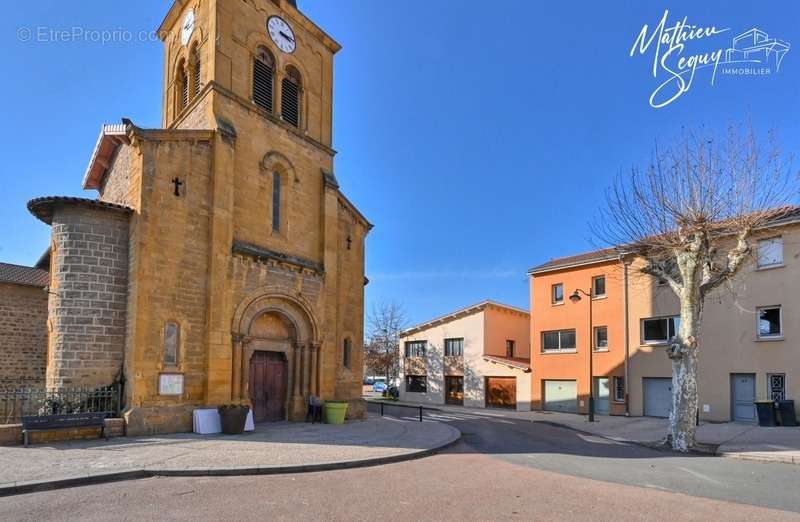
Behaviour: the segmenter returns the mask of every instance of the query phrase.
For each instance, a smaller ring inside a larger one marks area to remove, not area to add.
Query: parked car
[[[384,397],[396,400],[399,399],[399,389],[397,386],[391,385],[393,386],[388,386],[382,393],[383,397]]]
[[[380,381],[376,381],[373,385],[373,392],[377,392],[381,393],[384,392],[387,388],[387,384],[384,382]]]
[[[365,378],[363,381],[363,385],[368,386],[369,386],[373,385],[375,381],[373,379],[369,378]]]

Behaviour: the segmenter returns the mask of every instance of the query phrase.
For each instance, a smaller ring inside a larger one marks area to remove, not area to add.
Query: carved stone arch
[[[250,395],[250,364],[255,352],[278,352],[282,354],[288,377],[286,401],[287,418],[293,420],[302,419],[307,396],[318,394],[318,385],[320,346],[317,324],[310,306],[302,297],[273,291],[269,288],[260,288],[246,296],[237,307],[232,321],[233,349],[232,357],[231,396],[233,400],[253,400]],[[271,334],[275,329],[276,321],[281,321],[290,326],[280,338],[260,336],[253,328],[259,318],[268,319],[267,328]]]
[[[260,165],[262,170],[269,173],[276,171],[286,175],[287,179],[298,180],[297,174],[295,169],[289,158],[280,152],[273,150],[265,154]]]
[[[296,334],[298,343],[311,342],[317,342],[318,336],[317,324],[310,306],[301,296],[293,296],[284,293],[272,292],[266,288],[262,288],[253,292],[242,300],[234,315],[232,325],[232,334],[245,337],[249,336],[250,328],[254,320],[262,314],[271,312],[283,314],[292,324]]]

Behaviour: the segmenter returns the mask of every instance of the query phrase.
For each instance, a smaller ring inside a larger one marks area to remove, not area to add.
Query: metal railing
[[[394,417],[409,417],[407,410],[416,410],[413,413],[422,423],[425,412],[434,411],[440,411],[435,408],[431,408],[425,407],[421,404],[417,405],[413,405],[376,400],[367,400],[367,411],[374,413],[378,413],[382,416],[386,415]],[[403,408],[407,411],[401,413],[394,411],[393,408]]]
[[[110,417],[118,416],[121,409],[122,397],[122,387],[116,384],[105,387],[97,388],[60,388],[52,389],[38,388],[0,389],[0,424],[11,424],[21,422],[21,416],[38,415],[51,415],[75,413],[105,413]]]

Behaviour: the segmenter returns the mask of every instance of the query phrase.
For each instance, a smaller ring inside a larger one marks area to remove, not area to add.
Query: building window
[[[608,351],[608,335],[607,326],[598,326],[594,328],[594,347],[595,351]]]
[[[405,357],[425,357],[426,353],[426,341],[410,341],[405,343]]]
[[[776,237],[758,241],[758,246],[757,267],[762,268],[779,266],[783,265],[783,242],[782,237]]]
[[[510,358],[514,358],[514,353],[515,341],[513,340],[506,340],[506,357]]]
[[[406,375],[406,392],[419,393],[426,393],[427,387],[427,376],[411,375]]]
[[[758,337],[767,339],[772,338],[778,338],[782,336],[782,321],[781,306],[772,306],[770,307],[762,307],[757,309],[758,317]]]
[[[542,351],[546,352],[575,351],[576,347],[576,333],[574,329],[564,330],[542,332]]]
[[[463,356],[463,338],[453,338],[449,339],[444,339],[444,348],[445,356]]]
[[[606,296],[606,280],[605,276],[598,276],[593,278],[592,283],[592,291],[593,297],[597,298]]]
[[[351,358],[351,341],[349,338],[345,338],[343,342],[342,360],[342,364],[344,368],[350,368]]]
[[[192,54],[193,66],[193,80],[194,96],[198,95],[201,89],[201,63],[199,50],[198,46],[194,46]]]
[[[269,51],[262,47],[257,50],[254,60],[253,71],[253,101],[256,105],[269,112],[273,112],[274,59]]]
[[[768,395],[771,400],[776,401],[781,401],[785,400],[785,374],[767,374]]]
[[[674,316],[672,317],[652,318],[642,320],[642,339],[644,343],[656,344],[669,342],[675,336],[680,327],[680,316]]]
[[[275,171],[272,177],[272,229],[274,233],[279,233],[281,229],[280,223],[281,215],[281,177],[279,172]]]
[[[178,358],[178,350],[180,342],[180,328],[178,324],[173,322],[167,322],[164,331],[164,351],[163,362],[165,366],[177,366]]]
[[[300,127],[301,100],[302,92],[302,84],[299,72],[295,68],[291,66],[287,68],[286,74],[281,84],[282,93],[281,102],[281,115],[285,121],[295,127]]]
[[[613,377],[614,391],[613,401],[617,402],[625,402],[625,388],[624,377]]]
[[[562,304],[564,301],[563,283],[558,283],[553,285],[552,284],[551,293],[551,300],[552,304]]]

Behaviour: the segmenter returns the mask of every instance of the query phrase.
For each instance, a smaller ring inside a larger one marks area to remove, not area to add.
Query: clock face
[[[296,43],[294,34],[288,23],[278,16],[271,16],[267,22],[267,29],[273,41],[278,47],[282,51],[286,53],[293,53],[296,47]]]
[[[183,46],[187,45],[190,39],[195,27],[195,16],[193,10],[189,10],[186,15],[183,22],[181,30],[181,41]]]

